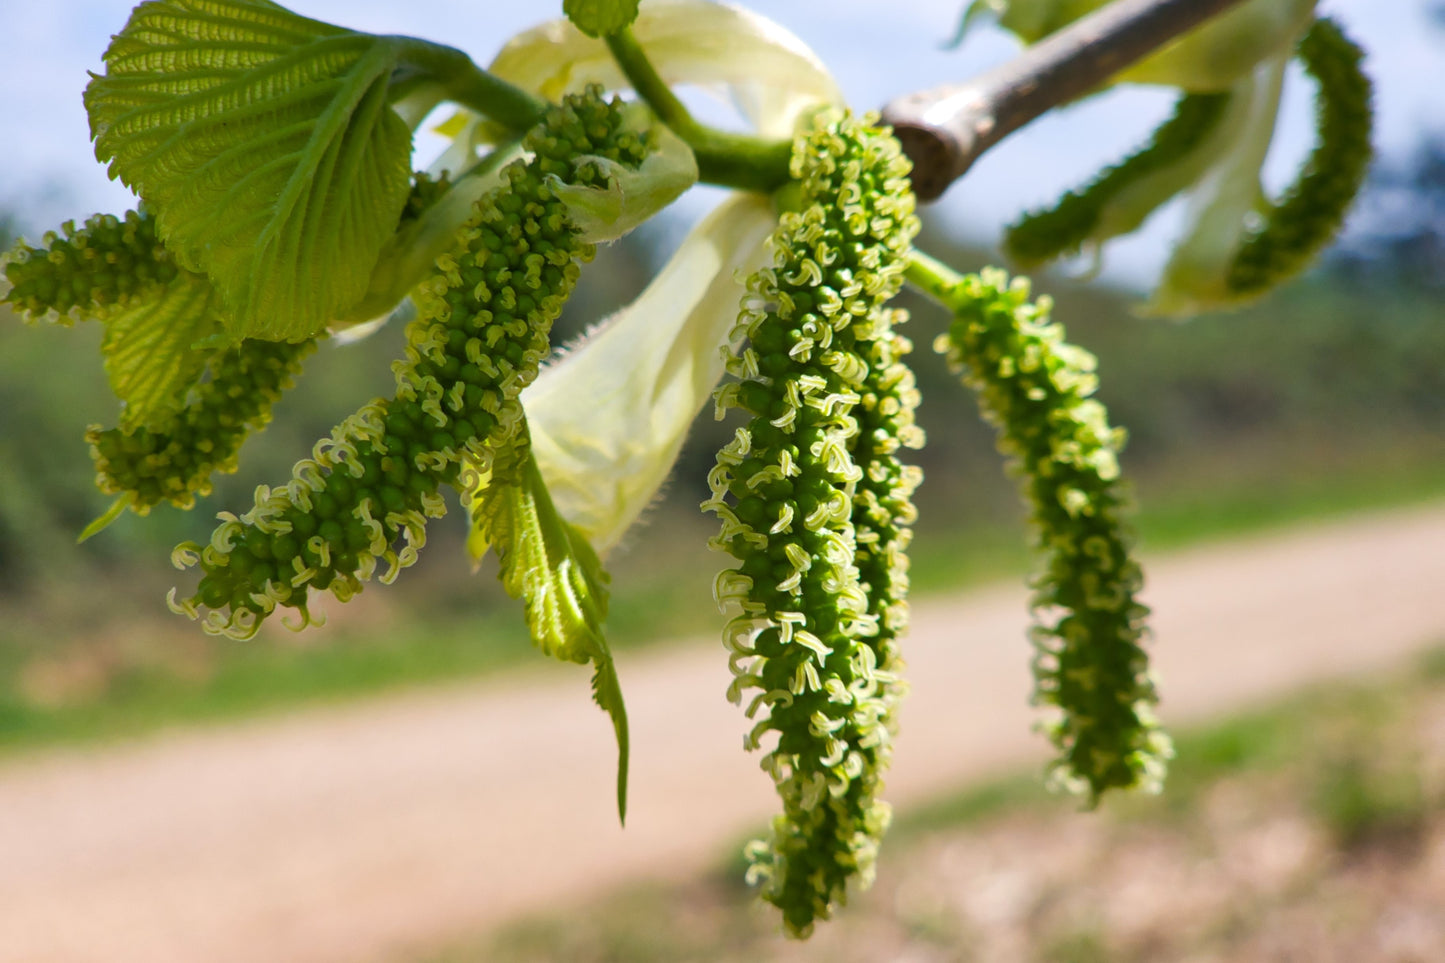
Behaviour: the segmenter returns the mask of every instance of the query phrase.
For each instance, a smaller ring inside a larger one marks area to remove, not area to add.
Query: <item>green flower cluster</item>
[[[182,545],[176,551],[178,565],[200,564],[203,574],[194,596],[171,604],[194,618],[205,606],[207,630],[246,638],[277,607],[292,607],[306,625],[308,589],[323,589],[346,601],[386,562],[385,583],[415,561],[424,541],[426,519],[444,514],[441,484],[472,490],[471,473],[489,471],[496,450],[516,440],[523,420],[518,394],[533,380],[548,349],[548,332],[593,248],[579,239],[555,185],[606,186],[605,161],[636,168],[649,148],[644,138],[624,127],[622,109],[593,89],[553,109],[523,143],[531,157],[505,169],[500,187],[479,200],[453,251],[437,260],[436,271],[414,294],[419,314],[409,327],[407,357],[394,363],[398,388],[394,399],[372,401],[322,440],[282,489],[258,488],[254,508],[239,518],[225,513],[208,546]]]
[[[1030,269],[1068,253],[1075,252],[1100,229],[1100,220],[1107,206],[1144,179],[1162,173],[1193,152],[1216,129],[1231,99],[1229,93],[1185,94],[1177,102],[1173,113],[1154,133],[1150,142],[1122,161],[1100,173],[1093,182],[1078,190],[1066,192],[1053,208],[1029,212],[1007,228],[1002,243],[1006,255],[1022,268]],[[1109,237],[1138,225],[1107,226],[1101,233]],[[1187,181],[1181,181],[1176,189],[1187,187]]]
[[[1044,566],[1034,580],[1036,702],[1059,710],[1047,727],[1062,757],[1053,765],[1056,781],[1095,802],[1107,788],[1158,787],[1172,749],[1152,714],[1157,698],[1142,645],[1147,608],[1138,601],[1143,573],[1132,555],[1117,455],[1124,442],[1123,430],[1110,427],[1103,405],[1091,397],[1097,385],[1094,356],[1065,341],[1062,326],[1049,322],[1050,301],[1045,296],[1030,304],[1028,283],[988,269],[938,293],[954,312],[954,321],[935,346],[977,394],[983,415],[999,429],[999,447],[1021,476]]]
[[[123,306],[133,298],[170,283],[181,271],[157,236],[155,217],[143,210],[126,212],[122,217],[96,214],[78,229],[72,220],[62,225],[62,233],[47,232],[39,249],[19,241],[5,259],[4,274],[12,286],[2,300],[36,321],[53,312],[62,324],[71,320],[72,309],[82,316],[102,316],[108,308]]]
[[[212,473],[234,473],[240,447],[250,433],[263,429],[270,421],[272,407],[300,372],[301,362],[316,348],[314,339],[295,344],[247,340],[237,346],[217,352],[208,365],[208,374],[193,390],[192,402],[159,425],[107,429],[91,426],[86,436],[97,471],[97,484],[102,492],[126,496],[128,507],[142,516],[163,500],[185,510],[193,507],[196,496],[210,494]]]
[[[907,526],[915,517],[909,499],[918,473],[897,463],[897,449],[920,439],[911,419],[917,393],[898,359],[908,346],[890,330],[896,315],[883,307],[901,286],[903,269],[917,225],[906,160],[891,135],[872,126],[874,118],[822,114],[795,143],[791,170],[800,190],[799,211],[784,214],[773,239],[775,265],[753,276],[735,336],[748,342],[728,368],[739,379],[718,389],[718,409],[741,408],[752,417],[718,456],[704,508],[718,514],[723,527],[712,543],[741,563],[719,574],[715,595],[732,617],[725,631],[734,676],[728,697],[738,703],[746,690],[757,690],[746,710],[750,719],[765,710],[745,741],[756,750],[771,731],[778,740],[761,765],[776,781],[784,805],[770,839],[749,846],[750,880],[762,883],[762,897],[781,908],[788,931],[802,936],[846,899],[849,879],[868,883],[891,810],[877,797],[891,748],[894,707],[901,690],[894,639],[905,617]]]
[[[1297,55],[1306,72],[1318,83],[1315,104],[1318,141],[1295,182],[1281,200],[1265,212],[1261,228],[1245,239],[1230,267],[1227,282],[1230,290],[1242,295],[1261,294],[1303,270],[1336,233],[1361,186],[1372,156],[1371,138],[1373,121],[1371,82],[1360,66],[1363,54],[1332,19],[1319,18],[1299,44]]]
[[[860,400],[853,413],[858,429],[849,451],[862,473],[854,488],[852,518],[856,542],[855,562],[869,605],[868,616],[875,621],[877,632],[863,641],[875,651],[877,666],[895,674],[901,667],[896,642],[908,624],[908,547],[917,513],[910,498],[923,477],[919,467],[904,464],[897,455],[902,448],[922,449],[925,436],[914,420],[920,397],[912,370],[901,360],[912,350],[912,343],[892,330],[907,319],[906,311],[894,309],[871,316],[872,332],[855,321],[859,351],[869,368],[858,390]]]

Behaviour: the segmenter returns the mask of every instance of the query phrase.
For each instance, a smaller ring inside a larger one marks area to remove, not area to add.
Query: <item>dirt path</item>
[[[208,730],[170,734],[120,749],[50,752],[0,767],[0,962],[381,961],[625,879],[683,875],[706,864],[772,812],[770,783],[740,749],[745,721],[722,697],[728,679],[719,641],[707,637],[687,646],[621,660],[633,727],[632,803],[627,830],[618,829],[612,804],[614,754],[609,726],[587,699],[585,672],[537,671]],[[1216,715],[1312,679],[1379,668],[1445,636],[1445,505],[1177,554],[1152,561],[1148,597],[1156,612],[1154,650],[1169,722]],[[908,648],[912,689],[889,795],[901,807],[974,778],[1044,757],[1044,748],[1031,731],[1023,590],[1000,588],[918,605]]]

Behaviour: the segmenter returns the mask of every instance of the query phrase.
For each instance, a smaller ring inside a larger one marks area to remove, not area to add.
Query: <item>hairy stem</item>
[[[1015,59],[968,82],[905,95],[889,102],[882,110],[883,123],[891,125],[914,165],[913,187],[920,200],[935,200],[990,147],[1053,108],[1088,93],[1107,78],[1240,2],[1236,0],[1117,0],[1045,38]]]

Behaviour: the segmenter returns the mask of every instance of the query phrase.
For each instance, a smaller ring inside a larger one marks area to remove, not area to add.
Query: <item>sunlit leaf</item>
[[[490,483],[474,489],[471,509],[473,532],[467,547],[478,558],[490,547],[498,555],[501,582],[511,596],[523,600],[533,642],[547,655],[578,663],[592,663],[595,669],[592,684],[594,699],[612,719],[619,750],[617,789],[619,816],[625,820],[629,746],[628,724],[615,666],[601,628],[607,612],[609,578],[587,540],[557,512],[525,441],[505,458],[500,452]]]
[[[183,406],[188,389],[198,379],[212,351],[195,346],[218,331],[218,298],[206,277],[185,271],[169,284],[157,297],[136,301],[108,318],[102,349],[104,364],[113,391],[124,403],[120,424],[127,428],[149,425]]]
[[[140,5],[104,55],[108,73],[93,78],[85,97],[98,157],[155,209],[166,245],[185,268],[210,275],[228,309],[229,335],[298,341],[319,332],[336,314],[362,297],[381,247],[396,227],[409,186],[410,130],[387,103],[388,83],[399,54],[396,40],[351,32],[293,14],[266,0],[158,0]]]

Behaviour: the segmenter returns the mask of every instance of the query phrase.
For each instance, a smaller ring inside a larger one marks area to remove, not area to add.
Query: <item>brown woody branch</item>
[[[920,200],[935,200],[991,146],[1053,108],[1087,94],[1112,75],[1166,45],[1207,20],[1237,4],[1242,0],[1117,0],[1040,41],[1017,58],[968,82],[898,97],[883,107],[882,121],[892,127],[914,164],[913,187]]]

